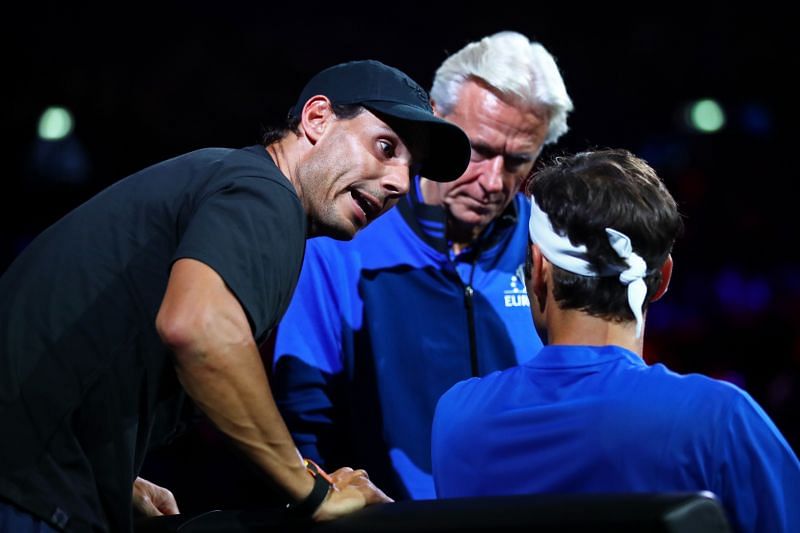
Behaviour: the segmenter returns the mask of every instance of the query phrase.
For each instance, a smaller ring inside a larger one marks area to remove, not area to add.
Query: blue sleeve
[[[448,433],[445,421],[449,419],[449,407],[447,403],[448,392],[447,392],[438,400],[432,424],[431,449],[432,475],[433,474],[436,497],[441,498],[446,497],[447,491],[446,481],[448,477],[446,472],[447,464],[447,455],[444,451],[447,447]]]
[[[357,268],[348,266],[346,255],[339,249],[343,244],[324,238],[308,240],[303,267],[292,301],[277,330],[274,353],[273,384],[275,400],[302,455],[316,461],[325,468],[342,466],[334,463],[337,451],[341,449],[345,424],[337,420],[342,401],[337,387],[342,381],[345,336],[352,331],[350,316],[356,294],[355,287]]]
[[[721,428],[721,452],[717,491],[735,527],[740,531],[800,532],[800,463],[785,439],[768,416],[747,393],[739,390],[740,394],[734,404],[726,426]]]
[[[477,381],[477,378],[474,378],[457,383],[441,396],[436,407],[432,427],[431,456],[434,484],[437,498],[451,498],[471,495],[464,492],[461,483],[471,470],[463,463],[471,461],[473,455],[469,451],[463,450],[462,445],[469,448],[473,443],[469,435],[471,425],[465,424],[461,416],[464,412],[464,400],[470,397],[470,383]]]

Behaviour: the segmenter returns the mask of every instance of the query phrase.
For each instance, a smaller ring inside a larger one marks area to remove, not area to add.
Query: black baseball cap
[[[462,175],[468,165],[471,151],[468,138],[460,128],[434,116],[427,93],[416,82],[399,70],[374,60],[364,60],[337,64],[318,73],[306,84],[296,103],[289,111],[290,119],[299,116],[306,102],[315,95],[324,95],[334,104],[358,104],[374,112],[405,122],[415,123],[426,128],[428,133],[428,145],[420,171],[423,176],[434,181],[451,181]]]

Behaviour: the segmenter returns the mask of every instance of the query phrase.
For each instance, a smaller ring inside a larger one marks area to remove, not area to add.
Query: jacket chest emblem
[[[503,299],[504,307],[530,307],[529,299],[525,288],[523,271],[524,265],[520,264],[513,275],[510,275],[509,288],[503,291]]]

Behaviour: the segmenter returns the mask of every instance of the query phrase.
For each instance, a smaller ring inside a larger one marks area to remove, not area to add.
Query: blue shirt
[[[434,418],[432,452],[435,481],[438,497],[551,493],[663,492],[711,490],[719,497],[733,523],[742,531],[800,531],[800,464],[783,436],[749,395],[733,385],[698,375],[679,375],[658,364],[649,367],[640,357],[620,347],[546,346],[532,360],[516,368],[459,383],[442,396]]]
[[[273,385],[276,400],[301,452],[331,469],[347,465],[366,468],[372,480],[394,499],[435,497],[430,462],[430,431],[435,405],[442,393],[459,380],[514,366],[542,347],[534,329],[524,284],[517,270],[524,264],[529,202],[519,194],[504,214],[492,223],[471,248],[453,256],[444,237],[445,212],[441,207],[425,205],[413,192],[402,199],[399,206],[371,224],[348,243],[320,237],[308,241],[304,265],[292,303],[278,329]],[[469,287],[472,294],[469,309],[465,294]]]

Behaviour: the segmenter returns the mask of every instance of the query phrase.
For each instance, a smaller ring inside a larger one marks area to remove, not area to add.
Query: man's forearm
[[[231,346],[209,353],[176,353],[178,377],[189,395],[221,431],[228,435],[243,452],[296,500],[303,499],[311,490],[314,481],[307,473],[287,428],[275,404],[257,348],[253,345]]]
[[[220,429],[232,438],[239,448],[294,499],[303,499],[311,490],[313,483],[305,468],[274,402],[263,365],[244,310],[218,274],[203,263],[187,257],[174,262],[165,295],[156,318],[156,328],[164,344],[172,350],[178,376],[187,393]]]

